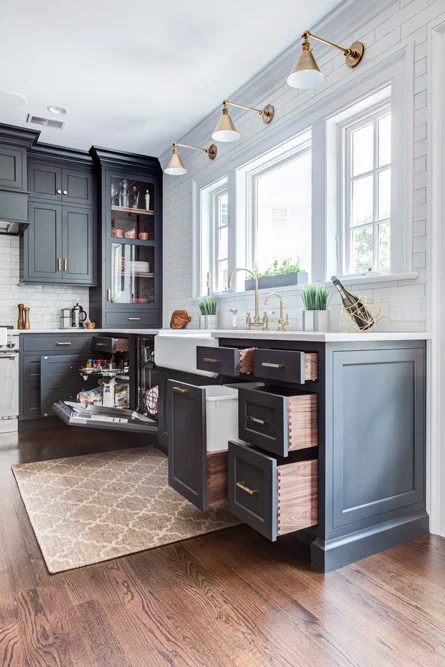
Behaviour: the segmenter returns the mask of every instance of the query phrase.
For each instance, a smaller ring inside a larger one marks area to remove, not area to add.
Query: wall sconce
[[[217,148],[213,143],[207,148],[202,148],[177,142],[173,142],[173,148],[172,155],[164,172],[169,175],[182,175],[188,172],[183,163],[178,153],[177,146],[184,147],[205,152],[208,156],[210,160],[214,160],[217,155]]]
[[[350,48],[344,48],[306,31],[302,36],[303,40],[302,51],[292,71],[287,78],[287,82],[291,87],[301,89],[307,89],[315,86],[321,83],[324,77],[318,66],[312,53],[308,39],[310,37],[327,45],[342,51],[346,59],[346,65],[350,67],[354,67],[358,65],[362,59],[365,48],[361,42],[354,42]]]
[[[261,110],[225,100],[223,102],[223,110],[222,115],[212,135],[212,138],[217,141],[226,142],[231,142],[239,139],[240,135],[233,122],[227,106],[229,105],[243,109],[253,111],[261,115],[262,119],[265,124],[269,124],[272,120],[274,116],[274,107],[270,104]]]

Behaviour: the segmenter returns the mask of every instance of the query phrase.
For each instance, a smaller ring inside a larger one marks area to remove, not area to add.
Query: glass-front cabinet
[[[162,172],[157,159],[141,156],[116,154],[100,149],[93,150],[93,156],[100,165],[102,180],[102,281],[101,293],[102,311],[101,326],[122,326],[138,328],[157,328],[161,326],[161,280],[162,242],[161,219],[162,197]]]

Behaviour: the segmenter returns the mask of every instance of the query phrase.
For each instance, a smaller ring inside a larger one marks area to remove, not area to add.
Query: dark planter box
[[[295,273],[284,274],[273,276],[260,277],[258,280],[259,289],[274,289],[278,287],[304,285],[308,283],[308,274],[305,272],[293,272]],[[245,290],[253,290],[255,287],[255,282],[252,278],[245,281]]]

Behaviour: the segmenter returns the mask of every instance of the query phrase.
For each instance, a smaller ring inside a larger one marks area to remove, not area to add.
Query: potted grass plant
[[[304,306],[303,315],[303,331],[327,331],[329,328],[329,314],[327,309],[329,293],[324,285],[317,285],[306,285],[302,290],[301,294]]]
[[[277,287],[291,285],[303,285],[308,283],[308,276],[307,272],[300,268],[302,258],[298,257],[294,260],[290,257],[285,259],[280,263],[276,259],[269,268],[264,271],[259,271],[256,265],[253,271],[258,280],[259,289],[274,289]],[[252,278],[245,281],[245,290],[253,290],[255,286],[255,282]]]
[[[200,313],[201,311],[200,320],[200,329],[216,329],[216,316],[217,302],[215,297],[207,296],[200,299],[199,303]]]

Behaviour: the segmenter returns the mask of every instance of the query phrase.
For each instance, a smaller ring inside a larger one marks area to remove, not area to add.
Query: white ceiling
[[[338,0],[276,0],[271,3],[261,0],[190,0],[186,2],[178,0],[15,0],[0,4],[0,89],[22,93],[29,101],[25,107],[17,108],[0,107],[0,122],[40,129],[37,125],[24,125],[27,114],[51,117],[46,107],[51,104],[68,108],[64,130],[43,129],[39,141],[87,150],[93,145],[158,156],[173,140],[178,139],[204,117],[226,97],[249,79],[337,4]]]

